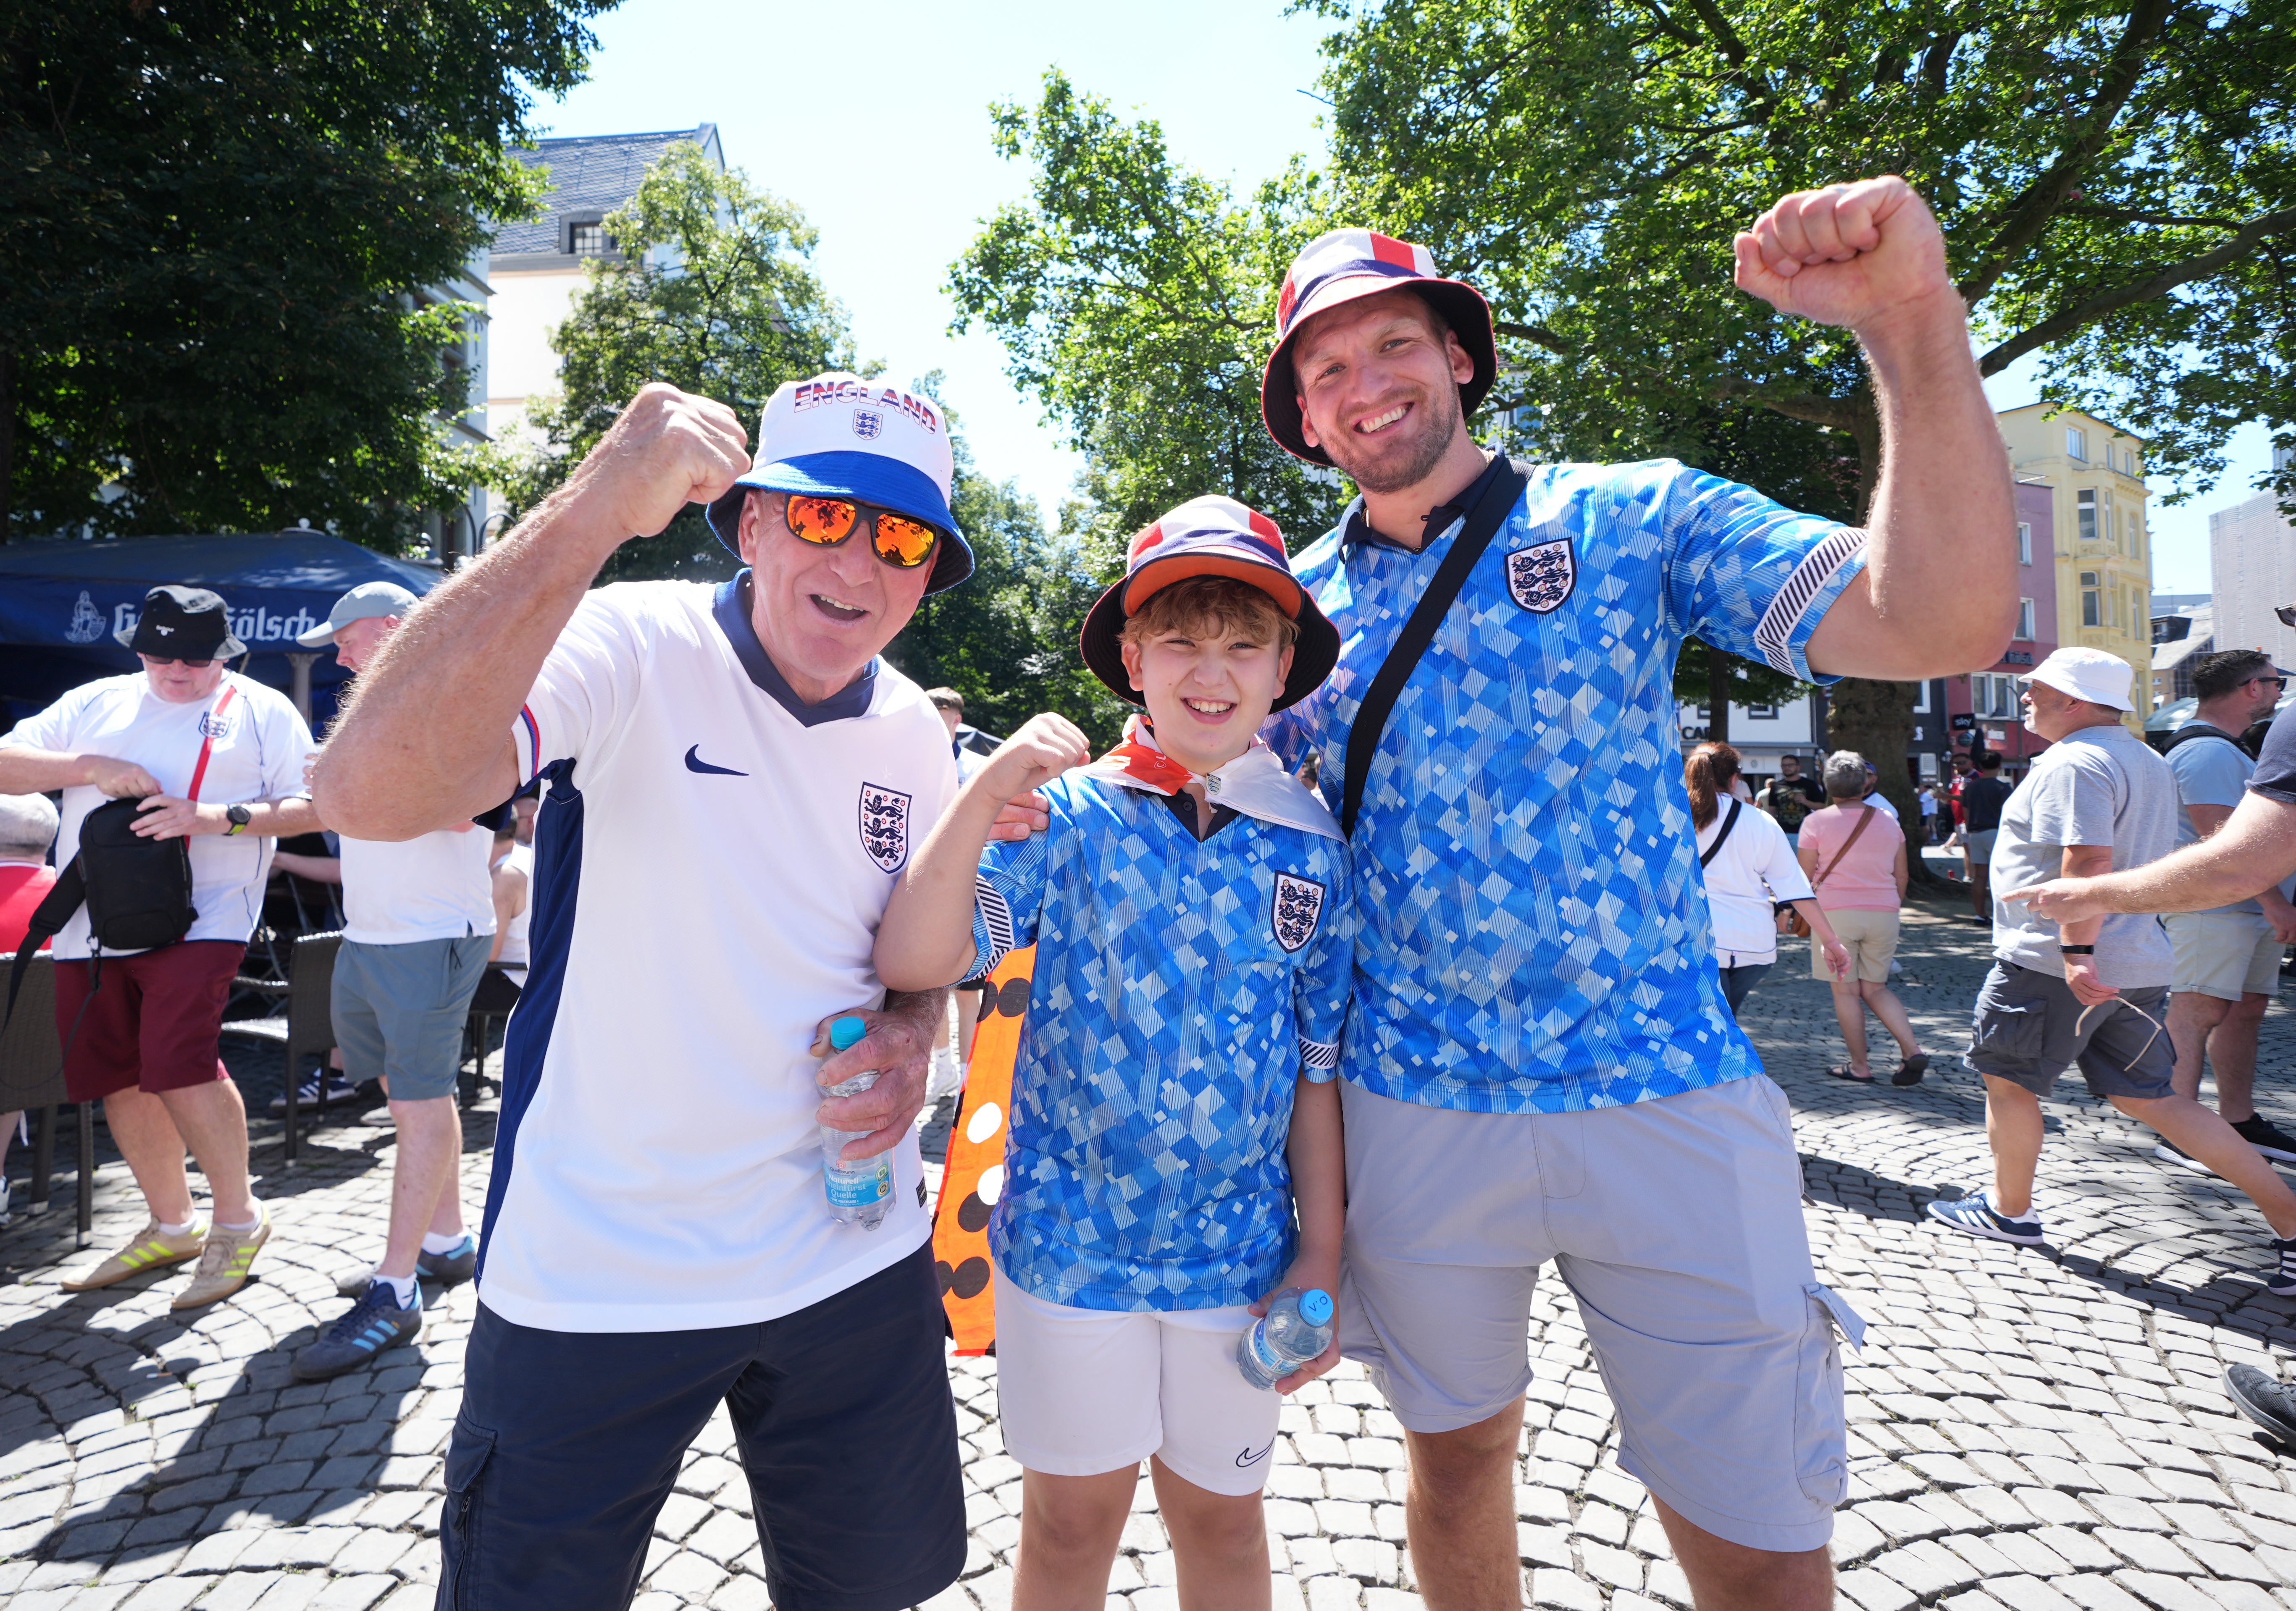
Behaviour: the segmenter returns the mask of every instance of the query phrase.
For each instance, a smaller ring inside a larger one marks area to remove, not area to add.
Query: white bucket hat
[[[2128,712],[2135,708],[2129,696],[2135,673],[2128,662],[2108,652],[2087,647],[2066,647],[2054,650],[2028,675],[2028,681],[2042,683],[2076,699]]]

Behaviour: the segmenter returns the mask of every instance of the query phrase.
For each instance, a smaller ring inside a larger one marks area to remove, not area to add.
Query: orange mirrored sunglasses
[[[825,547],[843,543],[865,523],[869,529],[871,544],[880,560],[903,570],[922,565],[931,556],[938,534],[933,527],[878,506],[852,500],[790,495],[783,520],[791,534],[806,543]]]

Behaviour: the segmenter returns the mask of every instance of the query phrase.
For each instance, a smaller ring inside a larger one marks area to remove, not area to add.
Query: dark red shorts
[[[90,961],[58,960],[54,968],[57,1033],[69,1040],[64,1077],[70,1100],[80,1103],[133,1087],[150,1093],[187,1088],[228,1077],[217,1053],[219,1028],[230,986],[246,951],[243,943],[187,940],[148,953],[103,958],[99,987],[89,1000]]]

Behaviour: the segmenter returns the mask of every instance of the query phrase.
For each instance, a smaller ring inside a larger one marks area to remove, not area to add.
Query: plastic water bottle
[[[883,1221],[892,1198],[890,1152],[852,1162],[842,1161],[840,1155],[847,1143],[865,1138],[870,1132],[843,1132],[824,1124],[818,1128],[824,1156],[824,1186],[832,1219],[873,1230]],[[832,1022],[829,1039],[834,1051],[848,1050],[865,1037],[866,1026],[861,1017],[847,1015]],[[865,1070],[827,1089],[827,1097],[847,1097],[870,1090],[878,1077],[879,1070]]]
[[[1272,1300],[1267,1313],[1240,1336],[1236,1353],[1240,1372],[1247,1382],[1262,1390],[1272,1389],[1277,1380],[1323,1354],[1332,1339],[1333,1303],[1324,1289],[1286,1288]]]

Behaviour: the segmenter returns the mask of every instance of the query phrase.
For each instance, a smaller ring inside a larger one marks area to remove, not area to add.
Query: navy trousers
[[[655,1333],[561,1333],[515,1326],[481,1306],[466,1350],[464,1397],[447,1459],[439,1611],[624,1611],[636,1592],[654,1520],[671,1490],[685,1452],[721,1402],[728,1405],[751,1490],[767,1585],[778,1611],[894,1611],[928,1600],[957,1578],[967,1554],[957,1437],[945,1360],[943,1319],[928,1247],[888,1269],[804,1310],[758,1325]]]

